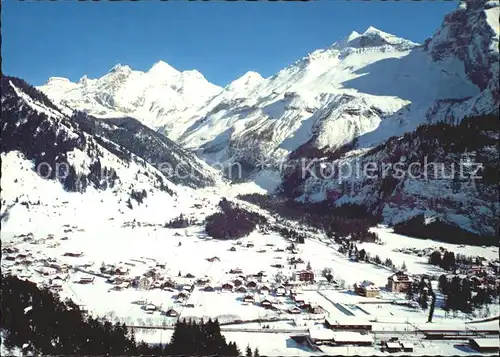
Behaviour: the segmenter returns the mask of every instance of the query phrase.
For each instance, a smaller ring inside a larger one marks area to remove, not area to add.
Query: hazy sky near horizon
[[[75,81],[85,75],[94,78],[104,75],[117,63],[126,64],[137,70],[148,70],[154,63],[163,60],[179,70],[197,69],[212,83],[224,86],[249,71],[255,71],[267,78],[281,69],[317,49],[324,48],[349,35],[352,31],[363,32],[370,26],[416,42],[421,43],[435,32],[443,21],[444,15],[458,6],[458,1],[361,1],[327,0],[307,2],[224,2],[220,1],[200,2],[175,1],[105,2],[79,2],[75,0],[50,2],[3,0],[2,5],[2,73],[23,78],[34,85],[41,85],[51,76],[65,77]]]

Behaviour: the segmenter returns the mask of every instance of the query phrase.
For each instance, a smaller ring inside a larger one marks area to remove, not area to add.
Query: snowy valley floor
[[[393,271],[370,264],[353,262],[337,252],[338,246],[320,233],[298,246],[297,256],[305,261],[295,269],[303,269],[308,261],[318,277],[324,268],[331,268],[336,280],[345,282],[344,288],[327,285],[303,285],[300,289],[305,300],[320,305],[325,311],[321,314],[291,314],[286,311],[296,305],[289,297],[276,298],[277,311],[267,310],[257,304],[266,296],[250,288],[247,293],[239,292],[204,291],[200,285],[182,302],[176,301],[179,292],[174,289],[145,289],[128,287],[116,292],[106,278],[99,275],[102,263],[128,267],[128,277],[141,276],[153,268],[166,280],[188,283],[205,276],[213,287],[235,280],[239,274],[228,274],[231,269],[241,269],[243,275],[263,272],[264,278],[257,285],[273,285],[276,274],[291,275],[293,270],[286,262],[292,254],[285,248],[291,243],[275,233],[265,234],[256,232],[238,241],[216,241],[206,237],[203,225],[195,225],[185,229],[169,229],[162,227],[165,222],[181,213],[200,222],[215,209],[222,194],[200,189],[196,194],[167,202],[150,200],[147,207],[138,207],[132,212],[119,213],[106,198],[67,193],[67,200],[56,203],[40,192],[48,205],[16,206],[3,226],[1,237],[2,248],[15,247],[20,258],[2,259],[2,270],[47,286],[54,286],[54,277],[59,276],[61,298],[70,298],[93,314],[139,327],[172,326],[178,318],[165,316],[164,312],[173,308],[180,318],[218,318],[227,339],[236,342],[242,351],[248,343],[252,348],[258,347],[262,355],[276,356],[281,355],[293,356],[318,354],[294,342],[289,336],[306,332],[308,328],[318,328],[326,318],[340,321],[349,319],[372,324],[376,341],[391,336],[390,331],[415,344],[415,355],[462,355],[475,354],[461,341],[423,341],[415,331],[421,329],[498,329],[498,321],[480,324],[468,324],[473,317],[461,314],[445,317],[444,311],[437,306],[432,324],[426,324],[428,312],[383,302],[406,299],[404,294],[395,294],[382,289],[380,299],[370,299],[356,295],[350,290],[355,282],[368,279],[383,288]],[[382,259],[389,258],[399,267],[404,262],[410,273],[442,274],[442,269],[427,264],[427,258],[393,251],[397,248],[411,247],[422,248],[442,246],[457,253],[482,256],[490,260],[498,258],[498,248],[461,246],[400,236],[381,226],[374,228],[384,244],[362,243],[360,247]],[[323,347],[323,354],[364,355],[383,354],[378,347]],[[136,337],[151,343],[164,343],[169,341],[172,331],[171,329],[136,329]],[[261,324],[230,324],[238,320],[258,320],[281,320],[263,323],[270,327],[264,330]],[[57,266],[67,265],[72,267],[65,275],[46,268],[50,264]],[[222,195],[233,199],[242,190],[231,186]],[[489,308],[488,316],[499,315],[500,309],[494,303]],[[92,210],[100,198],[108,209]],[[242,298],[252,294],[256,303],[243,303]],[[143,307],[149,304],[155,306],[156,311],[146,312]],[[80,284],[80,279],[94,277],[90,284]],[[485,317],[487,313],[479,312],[475,318]],[[281,263],[285,268],[271,267]],[[252,189],[246,184],[245,193]],[[190,273],[194,279],[185,278]]]

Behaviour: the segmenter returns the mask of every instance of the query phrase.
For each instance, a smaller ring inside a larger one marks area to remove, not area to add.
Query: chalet
[[[304,282],[309,282],[314,281],[314,274],[312,271],[308,270],[303,270],[299,272],[299,280]]]
[[[175,288],[175,283],[170,280],[168,280],[163,283],[163,289],[168,289],[168,288],[172,289]]]
[[[243,286],[241,286],[237,288],[236,291],[236,292],[241,293],[246,293],[247,291],[247,289]]]
[[[500,343],[498,338],[475,338],[469,340],[469,346],[473,349],[479,352],[484,353],[498,353]]]
[[[273,301],[271,299],[265,298],[259,302],[260,306],[265,307],[263,308],[269,309],[273,307]]]
[[[245,281],[246,280],[246,276],[242,274],[240,275],[238,275],[237,279],[242,280],[240,281]]]
[[[282,286],[278,286],[275,290],[275,294],[278,296],[284,296],[286,295],[286,291],[285,287],[281,285]]]
[[[189,308],[193,308],[196,306],[194,304],[190,303],[184,305],[186,306],[184,307]]]
[[[212,292],[216,290],[212,287],[213,286],[208,285],[206,286],[205,286],[203,290],[206,292]]]
[[[247,248],[251,248],[255,246],[254,245],[253,243],[247,243],[246,246]]]
[[[259,287],[259,291],[262,295],[263,293],[268,294],[270,291],[269,287],[265,285],[261,285],[263,286]]]
[[[236,269],[231,269],[229,273],[232,274],[241,274],[244,272],[239,268],[234,268]]]
[[[189,296],[190,295],[185,292],[181,292],[177,295],[177,299],[187,299]]]
[[[246,303],[254,303],[255,301],[254,297],[251,295],[245,295],[247,296],[243,297],[243,301]]]
[[[412,280],[410,278],[405,272],[401,271],[399,271],[388,278],[388,282],[387,286],[390,291],[395,292],[406,292],[410,289],[412,284]]]
[[[232,252],[236,251],[236,249],[234,246],[230,248],[229,251],[233,251]]]
[[[374,285],[375,284],[371,282],[366,280],[365,281],[357,283],[354,284],[354,291],[359,295],[366,297],[378,297],[380,294],[380,289]]]
[[[228,283],[224,283],[221,287],[222,290],[225,291],[232,291],[234,287],[232,284]]]
[[[257,283],[254,281],[249,281],[246,285],[247,288],[255,288],[257,287]]]
[[[189,273],[184,276],[189,279],[195,278],[195,276],[193,274]]]
[[[67,280],[68,276],[65,276],[57,275],[52,279],[49,281],[54,282],[62,283],[62,282]]]
[[[239,286],[243,285],[243,283],[241,279],[235,279],[234,278],[233,283],[235,287],[239,287]]]
[[[165,313],[166,316],[173,317],[177,317],[179,315],[177,311],[171,308],[172,309],[167,310]]]
[[[8,261],[15,261],[16,257],[14,256],[5,256],[4,259]]]
[[[292,314],[300,314],[302,311],[299,307],[295,306],[289,309],[288,310],[289,313]]]

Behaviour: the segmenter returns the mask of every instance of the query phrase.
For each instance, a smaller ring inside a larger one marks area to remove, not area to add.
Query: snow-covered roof
[[[333,339],[335,335],[333,331],[328,329],[314,328],[316,329],[309,329],[309,334],[311,339],[316,340],[333,340]]]
[[[364,281],[356,283],[357,286],[359,287],[366,288],[371,287],[376,285],[372,282],[367,280],[364,280]]]
[[[469,341],[474,342],[480,347],[483,348],[492,348],[497,347],[497,349],[500,345],[499,339],[497,338],[476,338]]]
[[[373,338],[371,335],[367,334],[363,334],[356,332],[350,332],[346,331],[334,332],[332,330],[333,336],[333,338],[335,342],[369,342],[373,343]]]
[[[388,348],[401,348],[401,347],[400,343],[396,342],[387,342],[386,344]]]

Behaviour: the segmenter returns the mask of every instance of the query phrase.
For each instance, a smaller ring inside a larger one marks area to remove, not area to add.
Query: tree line
[[[217,212],[211,215],[206,218],[205,229],[208,235],[216,239],[238,239],[246,236],[256,229],[258,225],[263,225],[267,223],[267,219],[263,216],[257,213],[248,211],[223,198],[219,203],[219,207],[222,212]]]
[[[375,225],[380,220],[371,214],[364,206],[353,204],[346,204],[338,206],[328,202],[324,202],[308,204],[299,203],[291,199],[285,197],[260,194],[245,194],[237,196],[238,198],[256,205],[274,214],[279,221],[280,217],[298,222],[300,224],[305,224],[325,232],[331,237],[346,237],[350,235],[352,239],[363,241],[365,240],[370,241],[376,237],[369,232],[369,228]]]
[[[113,323],[103,318],[95,318],[90,316],[71,300],[62,301],[57,295],[47,289],[39,289],[35,283],[22,280],[14,276],[2,276],[1,298],[2,304],[1,329],[4,337],[3,344],[7,349],[20,348],[26,353],[41,355],[84,355],[89,356],[106,355],[110,356],[127,355],[208,355],[237,356],[241,353],[234,342],[227,343],[220,332],[218,320],[198,323],[191,321],[178,321],[170,343],[165,346],[151,346],[143,342],[137,343],[133,332],[128,330],[125,324]]]

